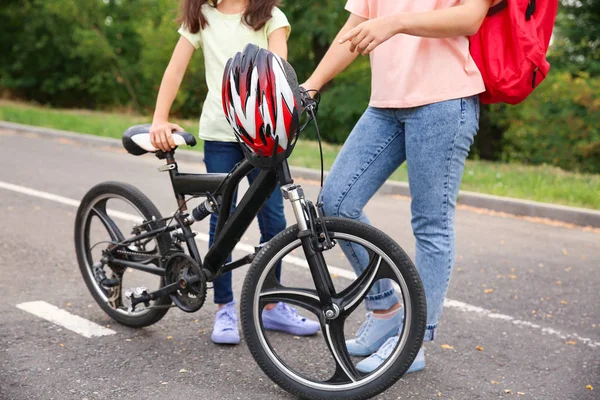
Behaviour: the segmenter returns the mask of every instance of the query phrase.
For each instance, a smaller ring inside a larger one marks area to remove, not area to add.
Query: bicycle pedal
[[[134,294],[137,298],[141,297],[145,294],[147,294],[147,288],[145,287],[136,287],[134,290]]]
[[[124,292],[125,297],[130,300],[130,304],[127,311],[131,313],[135,311],[136,305],[141,302],[135,301],[149,294],[146,287],[136,287],[128,289]],[[143,301],[144,305],[149,308],[149,301]]]

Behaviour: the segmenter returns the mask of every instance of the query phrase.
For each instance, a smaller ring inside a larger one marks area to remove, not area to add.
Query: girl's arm
[[[473,35],[478,31],[491,5],[500,1],[498,0],[464,0],[463,4],[449,8],[424,12],[412,12],[376,18],[365,22],[351,30],[340,39],[340,44],[350,40],[350,50],[363,54],[368,54],[380,44],[397,34],[405,34],[415,36],[433,38],[442,38]]]
[[[287,27],[283,27],[273,31],[268,38],[268,50],[276,54],[285,60],[287,60],[288,51],[287,48]]]
[[[166,152],[176,147],[175,143],[172,137],[172,131],[184,131],[179,125],[168,123],[169,113],[180,86],[186,70],[195,49],[188,39],[180,37],[172,56],[163,76],[157,98],[156,106],[152,125],[150,131],[150,138],[151,142],[154,147]]]
[[[350,51],[348,45],[344,45],[339,39],[343,37],[348,32],[362,23],[368,20],[351,13],[346,23],[339,32],[325,55],[309,79],[300,86],[308,90],[312,89],[319,90],[328,82],[347,67],[356,58],[358,54]]]

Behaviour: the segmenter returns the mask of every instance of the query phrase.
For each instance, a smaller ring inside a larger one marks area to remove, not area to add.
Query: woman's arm
[[[277,29],[270,34],[268,38],[268,50],[276,54],[285,60],[287,60],[288,51],[287,48],[287,27],[283,27],[278,29]]]
[[[356,51],[364,55],[369,53],[380,44],[397,34],[405,34],[415,36],[433,38],[441,38],[473,35],[478,31],[491,5],[500,1],[498,0],[465,0],[463,4],[449,8],[424,12],[412,12],[376,18],[365,22],[350,31],[340,39],[340,44],[350,40],[351,51]]]
[[[349,47],[339,40],[348,32],[363,22],[368,20],[351,13],[347,21],[337,35],[334,41],[321,61],[309,79],[301,86],[308,90],[311,89],[320,90],[323,86],[346,68],[357,57],[357,53],[349,52]]]
[[[168,151],[176,147],[175,143],[172,137],[172,130],[179,131],[184,131],[179,125],[168,123],[169,113],[180,86],[186,70],[195,49],[188,39],[180,37],[172,56],[163,76],[158,94],[152,126],[150,130],[150,139],[153,146],[164,151]]]

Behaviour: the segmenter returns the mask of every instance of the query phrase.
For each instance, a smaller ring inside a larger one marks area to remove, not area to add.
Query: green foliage
[[[564,169],[600,173],[600,78],[590,78],[586,73],[575,77],[566,72],[554,72],[536,91],[531,97],[518,107],[510,108],[508,112],[510,123],[504,137],[505,141],[504,156],[506,160],[539,164],[545,163],[558,166]]]
[[[176,19],[178,0],[1,0],[0,5],[0,94],[58,107],[105,109],[130,109],[149,117],[152,113],[159,84],[178,38]],[[600,67],[600,0],[564,1],[560,9],[551,53],[552,71],[548,80],[524,103],[516,107],[498,106],[482,107],[481,127],[472,150],[472,158],[516,161],[536,164],[547,163],[584,171],[600,171],[598,135],[599,118],[598,103]],[[346,0],[284,0],[282,7],[292,25],[292,34],[288,44],[290,61],[295,68],[301,82],[310,75],[348,16],[344,8]],[[370,81],[369,58],[360,57],[324,89],[319,114],[322,138],[331,143],[343,143],[368,104]],[[176,117],[197,120],[207,90],[201,52],[197,52],[191,62],[172,110]],[[314,130],[308,129],[303,135],[308,138],[316,138]]]
[[[366,108],[368,104],[370,93],[370,68],[368,59],[363,59],[355,62],[343,73],[339,75],[328,89],[323,91],[318,113],[318,123],[322,138],[327,142],[339,144],[343,143]],[[316,139],[316,133],[312,126],[302,134],[312,139]]]
[[[551,63],[553,67],[562,70],[566,70],[572,73],[586,72],[593,76],[600,76],[600,0],[582,0],[578,1],[568,0],[563,0],[557,17],[554,42],[551,51]]]
[[[480,127],[469,155],[471,158],[497,161],[502,159],[504,144],[504,133],[509,122],[507,120],[507,106],[503,104],[485,105],[481,103],[480,112]]]
[[[2,18],[0,51],[11,56],[0,58],[0,88],[10,92],[12,96],[60,107],[107,108],[121,107],[132,108],[139,112],[151,114],[160,82],[178,37],[176,19],[178,2],[174,0],[95,0],[91,1],[65,0],[56,1],[32,0],[5,0],[0,5]],[[291,1],[283,7],[293,23],[293,34],[289,42],[290,60],[296,68],[300,79],[306,79],[325,52],[347,16],[343,8],[345,0],[313,1],[309,3]],[[198,118],[207,89],[201,51],[196,53],[191,62],[172,110],[175,116]],[[344,116],[346,124],[331,122],[326,125],[328,133],[325,139],[342,142],[367,102],[346,101],[341,107],[333,107],[324,100],[324,120]],[[345,92],[340,83],[333,94],[327,96],[328,101],[336,101],[360,90],[354,87]],[[351,73],[340,76],[341,83],[350,81]],[[363,71],[367,80],[369,71]]]
[[[42,0],[14,0],[2,5],[2,14],[8,16],[8,25],[2,25],[2,42],[9,57],[3,57],[1,64],[3,71],[1,85],[27,97],[43,103],[71,106],[75,105],[93,107],[99,104],[126,104],[131,100],[122,87],[129,83],[122,67],[136,58],[141,41],[129,34],[127,26],[123,26],[122,32],[112,34],[110,14],[114,14],[114,18],[130,18],[126,13],[119,14],[120,9],[111,10],[113,4],[100,1],[81,2],[73,0],[50,2]],[[116,36],[123,36],[127,39],[122,46]]]
[[[0,25],[0,34],[3,38],[0,51],[11,56],[0,58],[0,86],[11,91],[16,96],[58,106],[95,108],[114,106],[130,106],[139,111],[148,111],[152,108],[159,83],[178,37],[174,21],[177,12],[176,3],[170,0],[99,0],[89,1],[67,0],[56,1],[34,0],[11,0],[0,5],[0,13],[7,24]],[[202,63],[196,58],[191,64],[185,84],[191,89],[177,99],[174,109],[198,113],[206,88]]]
[[[308,77],[324,54],[340,29],[348,17],[348,12],[344,10],[345,0],[318,0],[298,1],[288,0],[283,3],[282,8],[292,25],[292,34],[289,41],[289,62],[295,66],[298,77],[302,80]]]
[[[564,171],[558,168],[545,165],[537,166],[529,166],[512,163],[506,164],[471,160],[467,160],[461,188],[465,190],[478,192],[595,209],[600,209],[600,174],[584,174]],[[123,131],[129,126],[148,121],[144,117],[113,112],[109,113],[74,110],[54,109],[4,101],[0,101],[0,120],[10,121],[116,138],[120,138]],[[290,158],[290,165],[312,168],[320,168],[319,144],[302,137],[298,142]],[[325,169],[330,169],[339,151],[341,146],[324,143],[323,147]],[[405,163],[392,175],[391,180],[407,182],[407,167]],[[196,119],[188,121],[177,120],[186,130],[195,127],[197,123]],[[192,149],[201,151],[203,147],[201,142]]]

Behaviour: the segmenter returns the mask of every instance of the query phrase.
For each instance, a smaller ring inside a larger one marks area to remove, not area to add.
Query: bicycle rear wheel
[[[285,266],[286,261],[302,266],[299,258],[290,254],[301,247],[297,226],[292,226],[268,242],[257,255],[246,277],[242,293],[241,314],[244,336],[252,355],[262,370],[277,384],[294,395],[310,399],[368,399],[392,386],[410,367],[421,346],[426,325],[426,300],[418,272],[405,252],[387,235],[371,226],[351,220],[339,218],[325,218],[330,237],[338,243],[333,249],[324,252],[325,261],[335,281],[334,303],[339,304],[339,316],[332,319],[326,318],[309,271],[283,272],[282,281],[295,280],[303,287],[285,286],[275,279],[275,267],[281,260]],[[359,321],[355,314],[371,287],[388,278],[403,307],[404,319],[396,346],[380,367],[369,373],[362,373],[355,366],[361,360],[349,355],[345,341],[352,338]],[[312,338],[300,338],[264,330],[261,314],[267,303],[283,302],[294,305],[315,315],[320,322],[322,334]],[[368,263],[361,276],[352,278],[351,270],[332,267],[332,262],[341,263],[344,258],[339,246],[350,244]],[[294,274],[303,274],[304,278],[290,276]]]
[[[118,322],[126,326],[136,328],[148,326],[157,322],[166,314],[172,300],[167,296],[150,303],[147,307],[140,303],[133,312],[129,310],[130,301],[124,294],[128,288],[146,287],[149,292],[164,286],[164,278],[128,268],[121,267],[110,263],[99,268],[93,267],[102,258],[103,253],[128,237],[134,236],[133,229],[144,221],[158,220],[144,226],[138,233],[160,228],[165,225],[160,213],[151,201],[135,187],[128,184],[117,182],[107,182],[96,185],[88,191],[82,200],[76,216],[74,238],[77,258],[82,276],[91,294],[106,314]],[[160,266],[159,259],[170,251],[171,241],[170,235],[162,234],[135,242],[125,247],[119,247],[113,251],[116,257],[122,260],[151,264]]]

